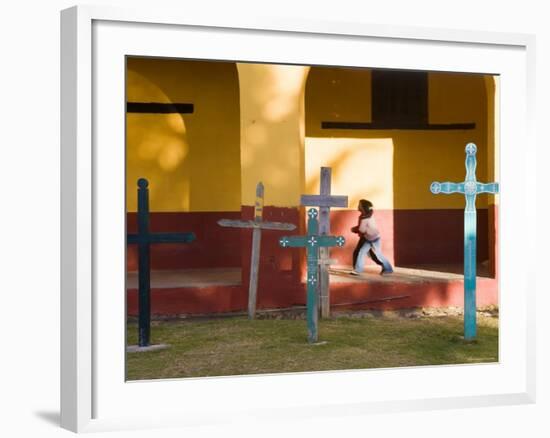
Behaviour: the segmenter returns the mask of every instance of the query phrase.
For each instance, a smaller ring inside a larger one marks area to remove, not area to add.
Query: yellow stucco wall
[[[487,175],[488,181],[499,181],[499,148],[496,146],[499,144],[500,124],[499,116],[500,98],[500,78],[497,76],[485,76],[485,80],[486,92],[488,97],[487,102],[487,140],[488,144]],[[488,203],[498,205],[499,196],[488,195]]]
[[[320,166],[332,166],[332,193],[349,195],[349,207],[354,209],[360,197],[372,200],[376,208],[399,209],[464,208],[462,196],[433,196],[428,189],[433,180],[463,181],[465,175],[464,148],[471,140],[478,145],[478,180],[498,178],[498,118],[498,81],[489,76],[429,72],[429,119],[431,123],[476,122],[475,130],[426,131],[402,130],[322,130],[321,121],[371,121],[371,75],[370,70],[261,64],[208,62],[143,58],[128,58],[127,89],[128,101],[149,102],[189,102],[195,105],[194,114],[127,114],[127,211],[136,211],[136,181],[140,176],[150,179],[151,211],[238,211],[241,205],[254,205],[256,184],[261,180],[265,187],[265,204],[286,207],[298,206],[301,193],[318,193]],[[483,194],[478,201],[479,208],[487,205],[488,196]]]
[[[319,167],[330,166],[333,174],[332,193],[337,194],[348,194],[350,208],[355,208],[359,199],[366,198],[371,200],[378,209],[417,209],[464,208],[464,199],[460,196],[433,196],[429,190],[430,183],[435,180],[463,181],[465,176],[464,157],[464,147],[469,142],[475,142],[478,147],[478,159],[477,178],[484,182],[488,175],[488,156],[494,157],[494,146],[487,132],[488,113],[494,111],[494,107],[488,107],[485,79],[482,75],[439,73],[429,73],[429,123],[451,123],[476,122],[475,130],[421,131],[403,130],[321,130],[321,121],[371,122],[370,95],[371,75],[369,70],[353,70],[315,67],[311,69],[307,83],[305,97],[306,120],[305,161],[306,193],[316,193],[319,188]],[[482,207],[487,205],[487,195],[480,195],[477,206]]]
[[[264,204],[285,207],[299,206],[300,196],[303,192],[305,178],[304,167],[304,147],[305,131],[304,100],[305,82],[310,67],[301,66],[239,63],[237,66],[239,74],[241,112],[241,127],[242,199],[243,205],[254,205],[256,185],[259,181],[263,182],[265,190]]]
[[[223,63],[147,58],[127,58],[127,102],[194,103],[194,114],[127,114],[127,137],[126,142],[127,164],[127,211],[136,211],[136,180],[142,176],[150,180],[150,211],[239,211],[241,203],[241,190],[239,90],[237,71],[234,63]]]

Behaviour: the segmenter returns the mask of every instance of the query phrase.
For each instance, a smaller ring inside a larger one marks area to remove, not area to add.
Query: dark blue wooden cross
[[[146,347],[150,345],[150,315],[151,311],[150,292],[150,244],[165,243],[187,243],[193,241],[195,237],[194,233],[150,233],[149,228],[149,204],[148,183],[147,179],[141,178],[137,181],[138,187],[138,234],[127,234],[127,244],[138,244],[138,311],[139,315],[138,320],[138,343],[139,347]]]
[[[484,193],[488,193],[495,194],[499,192],[499,184],[495,182],[486,184],[480,183],[476,181],[476,169],[477,163],[476,158],[477,146],[473,143],[468,143],[465,148],[466,156],[465,164],[466,168],[466,177],[464,182],[457,183],[447,182],[433,182],[430,187],[431,192],[435,194],[441,193],[445,194],[460,193],[465,195],[466,201],[466,205],[464,213],[464,340],[471,340],[475,339],[477,330],[476,323],[476,230],[477,226],[476,209],[475,203],[477,194]]]
[[[318,214],[317,210],[312,208],[308,210],[307,236],[297,236],[283,237],[279,240],[279,244],[283,247],[307,247],[307,311],[308,343],[315,343],[318,339],[318,305],[319,299],[318,292],[319,274],[318,267],[320,263],[320,258],[319,249],[322,247],[343,246],[345,242],[344,236],[319,235],[319,229]]]

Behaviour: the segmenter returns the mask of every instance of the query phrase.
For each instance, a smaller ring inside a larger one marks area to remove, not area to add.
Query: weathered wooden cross
[[[348,196],[341,196],[331,195],[331,167],[321,167],[320,176],[320,195],[301,195],[301,205],[306,206],[315,206],[319,207],[319,231],[321,235],[328,235],[330,232],[330,207],[348,207]],[[329,277],[330,254],[328,246],[320,249],[320,275],[319,282],[321,309],[321,316],[327,319],[330,315],[330,300]]]
[[[317,284],[318,286],[318,267],[321,262],[319,252],[320,248],[334,246],[343,246],[345,242],[344,236],[319,235],[319,229],[318,212],[313,208],[308,210],[307,236],[286,236],[281,238],[279,242],[282,247],[307,247],[307,311],[308,343],[314,343],[318,341],[318,304],[319,300]]]
[[[225,227],[246,228],[252,228],[253,232],[250,273],[249,286],[248,309],[248,315],[249,319],[254,319],[256,311],[256,303],[259,268],[261,233],[261,229],[274,230],[294,230],[297,226],[291,223],[273,222],[263,222],[262,217],[263,213],[264,195],[264,187],[262,182],[258,182],[256,189],[255,212],[254,220],[245,221],[239,220],[222,219],[218,221],[218,224]]]
[[[150,244],[165,243],[189,243],[195,239],[194,233],[150,233],[149,228],[149,206],[148,183],[147,179],[141,178],[138,181],[138,212],[137,216],[138,224],[138,230],[137,234],[127,234],[127,244],[138,244],[138,311],[139,315],[138,320],[138,343],[139,347],[146,347],[150,345],[150,317],[151,311],[150,288]]]
[[[465,149],[466,155],[465,166],[466,164],[466,177],[464,182],[459,183],[445,182],[441,183],[437,182],[433,182],[430,187],[431,192],[435,194],[443,193],[445,194],[460,193],[465,195],[466,203],[464,214],[464,340],[474,340],[476,336],[476,232],[477,225],[476,210],[475,202],[477,194],[484,193],[498,194],[499,190],[499,184],[495,182],[484,184],[476,181],[476,169],[477,163],[476,158],[477,146],[473,143],[468,143]]]

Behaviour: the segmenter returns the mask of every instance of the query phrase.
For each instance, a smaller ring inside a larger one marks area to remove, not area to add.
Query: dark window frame
[[[372,123],[378,125],[397,125],[404,126],[427,125],[429,116],[428,103],[428,73],[421,71],[391,70],[380,70],[374,69],[372,73],[371,88],[372,92],[371,105]]]
[[[429,107],[428,72],[415,70],[372,69],[371,74],[371,122],[353,121],[321,121],[321,129],[350,130],[476,130],[476,122],[443,123],[429,124]]]

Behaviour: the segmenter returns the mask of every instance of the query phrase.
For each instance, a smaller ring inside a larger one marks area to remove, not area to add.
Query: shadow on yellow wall
[[[319,186],[319,166],[329,166],[333,168],[333,193],[348,194],[350,198],[350,205],[354,206],[360,198],[368,198],[380,209],[428,209],[463,208],[465,201],[458,196],[434,197],[429,190],[430,183],[435,180],[463,181],[465,175],[464,160],[464,147],[469,141],[478,144],[478,164],[477,175],[479,180],[487,180],[489,167],[494,168],[494,135],[488,133],[488,100],[493,101],[494,95],[488,96],[486,86],[487,78],[481,75],[450,73],[429,73],[429,88],[428,95],[429,123],[436,124],[475,122],[475,130],[359,130],[321,129],[321,121],[371,122],[371,70],[315,67],[311,69],[306,86],[306,144],[305,148],[306,184],[306,193],[315,193]],[[478,207],[487,207],[487,196],[480,196]]]
[[[224,63],[148,58],[127,58],[127,102],[191,103],[195,106],[193,114],[127,114],[127,137],[126,141],[127,163],[127,212],[136,211],[136,180],[141,177],[149,178],[151,211],[239,211],[241,206],[240,191],[240,132],[239,87],[235,63]]]
[[[438,253],[439,241],[447,239],[445,233],[451,230],[455,238],[453,251],[460,253],[462,226],[461,212],[465,205],[464,196],[435,196],[428,190],[432,181],[463,181],[465,176],[465,160],[464,147],[469,141],[478,145],[476,177],[481,181],[498,180],[498,116],[498,77],[474,74],[429,72],[428,77],[428,118],[430,124],[476,123],[474,129],[417,130],[397,129],[374,130],[322,129],[322,122],[372,122],[371,70],[313,67],[308,77],[305,96],[306,118],[305,163],[305,193],[317,193],[319,189],[319,167],[324,166],[332,167],[332,193],[349,195],[348,209],[354,209],[360,198],[370,199],[377,210],[385,210],[386,230],[391,224],[391,231],[387,237],[391,240],[389,256],[397,263],[415,259],[415,252],[429,252],[435,260],[442,258]],[[478,259],[494,258],[496,231],[487,207],[495,202],[494,196],[480,195],[477,201],[480,219],[478,226],[480,241],[488,242],[487,246],[478,247]],[[435,240],[436,244],[433,250],[429,244]]]
[[[261,180],[265,187],[265,204],[283,207],[294,207],[299,205],[299,196],[303,192],[304,178],[304,98],[305,82],[309,67],[303,66],[243,63],[238,63],[240,89],[241,125],[241,149],[242,201],[243,205],[253,205],[255,200],[255,186]]]
[[[127,101],[133,102],[194,103],[193,114],[127,114],[127,211],[136,210],[135,185],[139,176],[150,179],[152,211],[238,211],[242,205],[253,205],[256,183],[262,179],[266,188],[266,205],[290,207],[299,205],[299,194],[319,192],[319,167],[328,166],[333,168],[333,194],[348,194],[350,208],[354,208],[360,198],[369,197],[378,209],[463,209],[463,201],[459,196],[435,197],[427,189],[433,180],[462,180],[464,176],[464,145],[471,140],[478,145],[478,179],[487,180],[495,175],[497,155],[494,146],[498,129],[495,114],[495,80],[491,76],[451,73],[429,73],[429,123],[452,123],[475,122],[474,130],[425,131],[421,130],[349,130],[321,129],[321,121],[369,122],[372,118],[371,101],[371,71],[367,69],[211,62],[147,58],[127,58]],[[480,196],[478,207],[487,206],[488,196]]]

